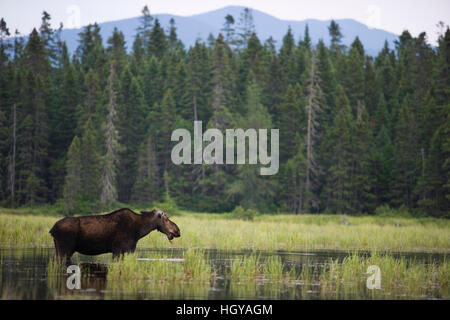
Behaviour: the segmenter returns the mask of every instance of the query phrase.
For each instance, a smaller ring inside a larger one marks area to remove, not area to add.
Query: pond
[[[206,266],[213,271],[205,278],[185,277],[170,281],[170,273],[164,278],[153,279],[151,273],[142,272],[148,276],[134,273],[128,279],[108,277],[111,266],[122,262],[113,262],[110,254],[93,257],[75,254],[71,262],[79,266],[81,277],[80,289],[68,289],[67,284],[68,275],[65,268],[51,268],[54,261],[54,248],[44,249],[0,249],[0,299],[7,299],[184,299],[450,299],[448,284],[449,270],[440,268],[447,261],[446,254],[416,253],[392,253],[390,266],[398,260],[398,266],[416,272],[412,276],[408,274],[407,281],[403,283],[393,275],[384,274],[386,267],[381,268],[381,288],[369,289],[366,283],[369,275],[356,259],[353,269],[339,269],[340,264],[355,253],[341,251],[316,251],[306,252],[268,251],[201,250]],[[187,258],[185,249],[138,249],[132,259],[139,268],[158,263],[170,266],[183,266]],[[254,273],[236,275],[249,257],[258,257],[253,260],[257,265]],[[421,280],[422,272],[415,265],[431,267],[432,278],[437,280]],[[360,257],[370,256],[368,252],[357,252]],[[137,272],[134,267],[130,267],[130,272]],[[397,273],[394,269],[390,269],[386,272]]]

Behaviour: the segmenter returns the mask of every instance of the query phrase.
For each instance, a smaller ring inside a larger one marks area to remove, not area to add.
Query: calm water
[[[256,252],[242,251],[208,250],[204,251],[206,258],[216,271],[214,278],[209,281],[197,282],[181,282],[174,284],[156,283],[143,280],[128,284],[122,288],[120,284],[113,286],[107,280],[108,265],[112,262],[110,254],[93,257],[75,254],[71,261],[81,266],[81,290],[69,290],[66,286],[67,274],[64,272],[56,273],[48,271],[49,261],[54,258],[54,248],[47,249],[0,249],[0,299],[162,299],[322,299],[327,298],[350,299],[361,299],[374,298],[372,290],[367,289],[356,292],[348,291],[336,295],[328,296],[322,292],[317,279],[307,284],[296,281],[268,281],[262,278],[256,281],[245,282],[233,281],[226,277],[231,261]],[[341,260],[350,253],[340,251],[315,251],[311,252],[259,252],[262,259],[272,256],[279,256],[285,268],[293,267],[300,271],[303,265],[313,266],[319,270],[328,264],[330,258]],[[179,249],[164,250],[144,249],[138,249],[139,263],[150,263],[155,255],[166,257],[168,263],[183,263],[183,250]],[[419,262],[426,262],[431,260],[442,261],[444,254],[415,253],[401,255],[414,258]],[[442,298],[436,289],[436,294],[432,293],[427,297],[389,296],[379,295],[375,298],[402,299],[425,299]]]

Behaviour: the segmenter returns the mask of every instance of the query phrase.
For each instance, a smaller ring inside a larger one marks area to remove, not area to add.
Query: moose
[[[65,256],[67,264],[70,264],[70,258],[76,252],[87,255],[97,255],[111,252],[114,258],[118,258],[125,253],[130,252],[134,252],[138,241],[155,229],[164,234],[168,237],[169,241],[176,237],[180,237],[180,231],[177,225],[169,219],[165,212],[159,209],[141,211],[140,215],[127,208],[123,208],[107,214],[91,216],[71,217],[66,217],[56,222],[49,232],[53,237],[55,246],[57,259],[62,260]]]

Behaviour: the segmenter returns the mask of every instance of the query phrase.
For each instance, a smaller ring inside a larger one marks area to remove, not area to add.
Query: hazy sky
[[[102,22],[139,16],[142,8],[145,4],[149,6],[151,13],[170,13],[184,16],[201,13],[231,5],[238,5],[245,6],[265,12],[281,19],[290,20],[301,20],[309,18],[324,20],[346,18],[351,18],[373,27],[382,29],[399,34],[406,28],[416,37],[422,30],[427,32],[430,42],[436,43],[438,29],[435,25],[442,20],[446,25],[450,24],[450,0],[339,0],[227,0],[98,0],[0,0],[0,16],[5,19],[12,33],[16,28],[23,34],[27,34],[35,27],[39,26],[42,11],[46,10],[52,17],[52,25],[57,28],[61,21],[65,27],[78,27],[95,22]]]

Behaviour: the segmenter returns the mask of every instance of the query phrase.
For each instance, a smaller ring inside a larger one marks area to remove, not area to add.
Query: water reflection
[[[320,282],[323,271],[328,270],[330,257],[340,262],[350,253],[337,251],[291,252],[264,252],[242,251],[205,250],[205,256],[214,271],[210,280],[174,281],[158,281],[147,278],[134,281],[108,281],[108,267],[112,262],[111,255],[103,255],[94,257],[79,255],[73,257],[72,262],[81,268],[81,290],[68,290],[66,283],[68,275],[64,266],[55,264],[53,247],[48,249],[0,249],[0,299],[7,299],[373,299],[448,298],[441,294],[439,288],[430,291],[426,297],[402,296],[391,296],[378,292],[369,290],[359,282],[347,284]],[[229,277],[232,263],[250,255],[257,255],[262,262],[274,256],[282,262],[283,274],[288,275],[275,279],[260,274],[250,279],[243,277]],[[151,263],[163,256],[167,263],[183,263],[184,250],[178,249],[161,250],[151,249],[138,249],[139,263]],[[445,255],[440,254],[401,254],[413,258],[417,261],[444,261]]]

